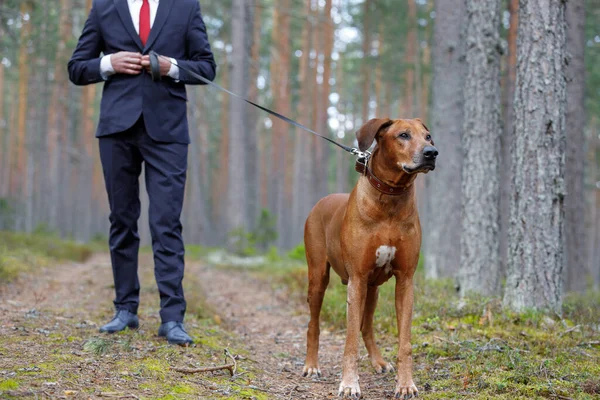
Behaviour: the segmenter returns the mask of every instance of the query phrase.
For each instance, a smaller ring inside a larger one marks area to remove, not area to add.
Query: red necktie
[[[150,32],[151,28],[150,23],[150,8],[148,0],[144,0],[140,11],[139,24],[139,34],[143,45],[145,46],[147,42]]]

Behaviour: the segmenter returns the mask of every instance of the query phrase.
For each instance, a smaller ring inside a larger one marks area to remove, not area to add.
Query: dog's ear
[[[356,133],[356,137],[358,141],[359,149],[361,151],[365,151],[371,146],[377,135],[383,129],[388,127],[393,124],[393,121],[388,118],[376,118],[370,120],[359,129]]]
[[[430,131],[428,127],[425,124],[420,118],[415,118],[415,120],[419,122],[425,129],[426,130],[429,132]]]

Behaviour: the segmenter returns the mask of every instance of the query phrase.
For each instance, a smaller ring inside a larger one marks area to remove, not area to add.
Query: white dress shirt
[[[139,20],[141,8],[143,4],[143,0],[127,0],[133,24],[136,32],[139,34]],[[106,80],[111,75],[115,74],[115,72],[111,62],[111,55],[106,55],[101,58],[100,72],[102,77]],[[160,0],[149,0],[150,12],[150,25],[152,29],[156,17],[159,1]],[[170,77],[175,80],[179,80],[179,69],[177,65],[177,61],[173,58],[170,58],[172,62],[168,75]]]

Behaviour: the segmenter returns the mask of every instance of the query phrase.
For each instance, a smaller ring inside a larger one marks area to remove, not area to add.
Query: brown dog
[[[378,286],[390,279],[392,275],[396,277],[395,301],[398,327],[399,344],[397,370],[396,398],[417,396],[418,392],[412,378],[412,354],[410,341],[413,301],[413,275],[417,266],[420,251],[421,231],[416,201],[414,183],[417,173],[434,170],[437,152],[427,128],[419,119],[407,120],[371,119],[356,134],[361,152],[367,150],[376,139],[377,144],[361,178],[351,194],[333,194],[319,201],[308,216],[305,227],[305,241],[309,280],[308,299],[311,316],[307,333],[307,354],[303,374],[310,377],[322,375],[318,365],[319,317],[325,291],[328,285],[330,266],[342,279],[343,283],[348,285],[347,304],[347,334],[343,359],[343,372],[339,392],[340,396],[359,398],[361,394],[357,367],[358,359],[359,333],[363,337],[372,364],[378,373],[394,370],[393,366],[383,359],[373,337],[373,317],[378,297]]]

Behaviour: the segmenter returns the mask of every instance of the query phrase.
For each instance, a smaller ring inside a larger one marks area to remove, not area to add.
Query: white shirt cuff
[[[179,70],[177,62],[177,60],[173,58],[170,58],[170,59],[172,63],[170,69],[168,73],[168,76],[175,80],[179,80]]]
[[[111,55],[106,55],[102,57],[100,65],[100,71],[101,77],[105,80],[107,80],[109,76],[113,75],[115,72],[111,62]]]

